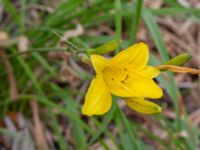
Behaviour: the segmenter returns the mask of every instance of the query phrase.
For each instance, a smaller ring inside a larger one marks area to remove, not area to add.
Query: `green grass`
[[[158,51],[159,58],[151,54],[149,63],[152,65],[158,65],[166,61],[170,58],[161,34],[159,26],[156,21],[156,16],[171,16],[176,17],[179,15],[186,19],[195,18],[198,23],[200,10],[195,8],[184,8],[177,2],[165,0],[167,8],[152,9],[144,6],[143,0],[137,0],[133,2],[124,0],[107,1],[99,0],[90,0],[86,1],[82,0],[59,1],[58,6],[50,5],[53,9],[55,13],[48,13],[45,2],[41,2],[34,0],[28,1],[24,0],[18,1],[20,7],[16,7],[10,0],[3,0],[2,2],[7,19],[2,18],[8,22],[1,22],[1,26],[10,36],[10,38],[14,38],[20,35],[25,35],[29,40],[29,50],[27,58],[23,57],[19,52],[15,44],[9,45],[3,48],[9,57],[0,59],[1,62],[8,58],[13,68],[15,74],[20,95],[19,101],[15,102],[11,101],[9,97],[9,83],[7,79],[7,73],[3,65],[0,65],[0,76],[1,80],[0,89],[0,115],[2,120],[8,112],[14,111],[21,112],[31,120],[31,111],[29,107],[29,102],[35,100],[40,104],[40,107],[46,109],[48,115],[41,114],[42,117],[48,117],[51,121],[51,126],[47,126],[47,121],[42,120],[45,127],[49,129],[54,134],[58,148],[62,150],[69,149],[85,150],[97,143],[101,145],[104,149],[109,149],[110,144],[107,144],[106,139],[110,139],[119,150],[145,150],[154,149],[153,145],[150,144],[143,139],[145,137],[168,150],[179,149],[195,150],[198,147],[200,134],[198,128],[188,122],[187,111],[180,113],[179,98],[181,93],[175,83],[173,73],[165,73],[165,75],[160,75],[157,79],[171,99],[173,105],[172,108],[176,115],[176,119],[172,121],[162,114],[156,115],[151,117],[161,129],[167,133],[167,140],[163,139],[143,126],[136,120],[128,116],[116,103],[117,98],[113,96],[113,105],[111,110],[103,116],[87,118],[82,116],[81,111],[82,101],[80,102],[74,98],[78,95],[84,95],[85,93],[69,86],[65,83],[64,87],[56,84],[52,81],[57,80],[59,76],[60,67],[56,61],[48,59],[48,52],[53,51],[68,51],[72,53],[74,61],[81,63],[76,54],[79,51],[84,51],[89,48],[96,47],[112,39],[122,40],[121,48],[124,48],[134,43],[137,39],[137,32],[141,22],[145,23],[152,40]],[[74,22],[80,23],[86,32],[91,29],[97,30],[101,25],[105,25],[114,31],[114,35],[105,35],[93,36],[86,34],[73,38],[69,39],[70,42],[78,46],[78,50],[69,45],[69,47],[61,47],[57,45],[59,38],[54,31],[62,35],[64,32],[75,28]],[[71,141],[67,141],[60,127],[59,118],[68,119],[67,126],[70,127]],[[76,73],[80,75],[81,83],[89,82],[91,78],[91,73],[79,67],[73,68]],[[28,8],[37,3],[44,8],[38,12],[39,20],[32,19]],[[0,127],[0,134],[12,137],[18,137],[18,133],[13,133],[7,129]],[[38,66],[42,68],[43,72],[41,76],[36,77],[34,73]],[[188,137],[179,138],[177,135],[182,131],[186,132]],[[32,83],[29,88],[25,90],[31,80]],[[166,103],[162,101],[163,107]],[[56,109],[57,113],[51,110]],[[124,34],[129,35],[124,38]],[[52,0],[48,3],[54,3]]]

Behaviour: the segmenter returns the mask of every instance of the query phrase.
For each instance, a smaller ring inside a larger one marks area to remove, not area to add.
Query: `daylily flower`
[[[90,55],[91,61],[94,68],[96,72],[96,76],[92,81],[87,92],[84,105],[82,109],[83,114],[90,116],[95,115],[100,115],[106,113],[110,109],[112,102],[112,98],[111,93],[124,99],[128,106],[135,110],[139,112],[146,113],[156,113],[161,111],[161,109],[158,105],[148,101],[144,100],[144,98],[149,98],[154,99],[162,97],[162,91],[160,87],[154,82],[153,78],[157,76],[161,72],[156,68],[151,66],[147,66],[149,55],[148,46],[143,43],[139,43],[128,48],[122,51],[111,59],[107,59],[99,55]]]

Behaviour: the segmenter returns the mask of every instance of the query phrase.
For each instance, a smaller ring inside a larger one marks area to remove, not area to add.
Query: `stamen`
[[[121,84],[125,84],[127,83],[123,80],[121,80]]]
[[[123,68],[123,70],[120,70],[120,67],[118,72],[117,68],[107,67],[105,67],[103,71],[103,73],[108,80],[106,81],[110,81],[109,80],[111,81],[106,83],[113,86],[117,86],[117,84],[120,88],[124,88],[124,85],[125,87],[128,83],[128,81],[130,78],[131,77],[127,69],[128,68]],[[120,74],[119,75],[119,76],[116,75]]]
[[[130,77],[127,73],[125,78],[126,82]]]

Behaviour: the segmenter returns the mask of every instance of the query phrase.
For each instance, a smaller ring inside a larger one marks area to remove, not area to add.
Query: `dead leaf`
[[[33,100],[31,103],[31,105],[33,113],[33,121],[35,126],[34,130],[34,134],[36,142],[38,149],[39,150],[47,150],[49,149],[46,140],[44,133],[42,122],[41,122],[39,114],[39,107],[37,101]]]
[[[8,40],[8,34],[6,32],[2,31],[0,31],[0,43],[7,42]]]
[[[26,52],[28,49],[29,41],[27,37],[25,36],[19,36],[18,39],[18,46],[17,44],[19,52]],[[24,57],[28,55],[22,55]]]
[[[72,37],[76,37],[82,35],[84,32],[84,30],[81,24],[76,24],[76,28],[72,30],[69,30],[65,32],[61,39],[61,42],[66,41],[70,38]]]
[[[12,66],[9,60],[8,59],[4,59],[3,63],[4,65],[4,69],[6,70],[8,78],[10,88],[9,89],[9,95],[10,99],[14,101],[18,99],[18,97],[19,97],[17,84],[14,71],[13,70]],[[0,57],[7,57],[7,56],[3,49],[0,49]]]

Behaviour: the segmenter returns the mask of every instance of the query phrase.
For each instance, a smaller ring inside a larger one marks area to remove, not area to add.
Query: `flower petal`
[[[82,109],[82,113],[89,116],[96,115],[104,114],[105,113],[110,109],[112,101],[111,95],[108,90],[102,78],[102,76],[98,75],[93,79],[93,80],[87,92],[85,102]]]
[[[130,74],[131,78],[130,79],[127,83],[127,86],[134,91],[139,95],[141,95],[138,97],[146,97],[154,99],[159,98],[163,95],[162,89],[157,85],[153,79],[151,79],[147,78],[140,73],[135,71],[135,74]]]
[[[118,54],[112,59],[111,60],[114,64],[125,65],[130,65],[134,68],[143,68],[147,63],[149,58],[149,54],[148,47],[147,45],[141,42],[141,43],[136,44],[122,51]]]
[[[118,96],[123,97],[143,97],[156,98],[160,98],[162,95],[162,89],[156,84],[152,78],[145,75],[140,72],[135,70],[129,69],[129,67],[123,68],[124,67],[112,66],[106,66],[102,72],[103,78],[111,93]]]
[[[142,74],[150,78],[154,78],[160,74],[160,70],[155,67],[149,66],[144,67],[141,71],[141,75]]]
[[[105,66],[107,64],[107,60],[103,57],[100,55],[90,55],[91,60],[94,68],[97,73],[98,71],[98,73],[102,71],[102,70]]]
[[[139,98],[135,97],[133,98],[126,98],[124,99],[129,107],[141,113],[150,114],[157,113],[161,112],[162,108],[156,104],[148,101],[144,100],[145,99],[141,97]]]

